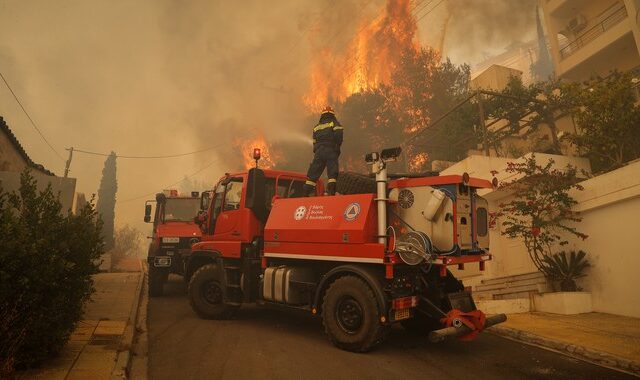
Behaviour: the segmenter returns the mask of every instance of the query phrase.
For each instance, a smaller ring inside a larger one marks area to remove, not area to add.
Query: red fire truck
[[[148,251],[149,282],[148,280],[149,295],[153,297],[163,295],[163,286],[170,273],[184,275],[184,264],[183,257],[190,252],[191,246],[201,240],[201,229],[193,222],[200,209],[200,200],[198,192],[193,192],[188,196],[180,196],[176,190],[166,190],[162,193],[156,194],[156,206],[153,221],[153,230]],[[152,200],[145,202],[145,211],[144,222],[151,223]]]
[[[459,268],[473,264],[484,270],[484,263],[492,258],[488,251],[487,202],[477,194],[476,189],[493,186],[491,182],[463,175],[445,176],[400,176],[387,174],[387,164],[400,154],[400,147],[366,155],[376,180],[362,177],[374,185],[350,195],[348,187],[338,196],[321,196],[323,189],[320,183],[315,197],[302,197],[303,174],[254,168],[246,172],[225,175],[216,186],[200,219],[204,240],[193,246],[186,267],[190,304],[201,318],[216,319],[231,318],[243,303],[267,304],[306,310],[322,318],[326,334],[338,348],[364,353],[382,341],[393,323],[400,322],[406,329],[427,335],[431,341],[439,341],[449,336],[471,341],[484,329],[507,319],[504,315],[487,316],[476,308],[471,295],[446,267],[453,265]],[[342,173],[338,183],[353,183],[355,179]]]

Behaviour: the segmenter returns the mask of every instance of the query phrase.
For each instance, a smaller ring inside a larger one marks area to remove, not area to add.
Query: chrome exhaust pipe
[[[454,326],[444,328],[430,332],[428,338],[433,343],[441,342],[447,338],[458,337],[471,333],[473,330],[465,325],[460,321],[454,322]],[[506,321],[507,319],[506,314],[496,314],[498,315],[493,315],[486,318],[485,323],[484,329],[488,328],[495,325]]]

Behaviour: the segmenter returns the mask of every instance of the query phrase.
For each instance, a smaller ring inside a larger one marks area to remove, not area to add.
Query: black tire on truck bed
[[[376,193],[376,184],[375,179],[363,174],[352,172],[340,172],[337,181],[337,192],[341,194],[363,194]]]

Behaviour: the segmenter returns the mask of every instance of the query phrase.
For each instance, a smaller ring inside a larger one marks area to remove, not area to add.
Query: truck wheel
[[[383,340],[387,327],[380,324],[379,319],[379,310],[375,296],[371,288],[362,279],[352,276],[346,276],[338,279],[331,284],[324,297],[322,309],[322,318],[326,333],[334,345],[344,350],[356,352],[368,352]]]
[[[162,272],[153,266],[150,266],[148,273],[148,289],[150,297],[158,297],[163,295],[164,276]]]
[[[192,275],[188,288],[188,295],[192,309],[202,318],[207,319],[227,319],[232,318],[238,309],[238,305],[229,305],[224,303],[224,290],[222,282],[218,277],[218,269],[216,264],[208,264],[201,267]]]
[[[336,191],[341,194],[361,194],[376,193],[376,184],[375,179],[365,175],[353,172],[340,172],[337,181],[337,187]]]
[[[400,322],[404,329],[416,335],[425,336],[430,332],[438,329],[444,327],[439,321],[427,317],[427,316],[416,310],[414,317],[410,319],[404,320]]]

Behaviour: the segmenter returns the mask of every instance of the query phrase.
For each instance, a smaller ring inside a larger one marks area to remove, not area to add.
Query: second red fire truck
[[[149,295],[154,297],[163,295],[163,287],[170,273],[184,275],[185,262],[184,258],[190,251],[192,245],[200,241],[201,237],[200,228],[194,222],[194,217],[200,209],[200,200],[198,192],[193,192],[188,196],[179,195],[177,190],[166,190],[162,193],[156,194],[154,219],[151,221],[152,201],[146,201],[145,210],[144,222],[153,223],[153,230],[148,251],[148,280]]]

